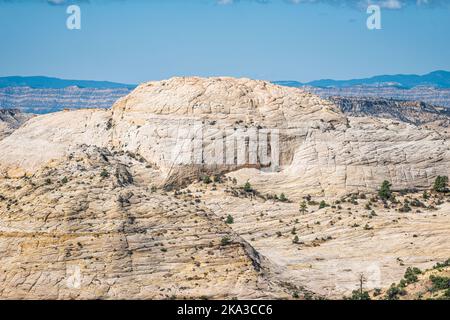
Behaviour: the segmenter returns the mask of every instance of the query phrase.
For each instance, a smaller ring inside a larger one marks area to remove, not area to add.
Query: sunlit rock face
[[[350,213],[329,228],[330,219],[343,212],[326,207],[314,213],[312,222],[307,214],[299,220],[298,201],[306,194],[330,198],[356,191],[375,192],[383,180],[390,180],[395,188],[429,188],[437,175],[449,175],[450,159],[448,134],[443,131],[421,128],[406,123],[373,117],[347,117],[333,103],[298,89],[281,87],[262,81],[227,78],[174,78],[170,80],[143,84],[108,110],[92,109],[59,112],[32,118],[0,142],[0,298],[110,299],[155,298],[288,298],[295,292],[303,298],[302,284],[313,278],[312,269],[305,270],[300,247],[292,245],[292,227],[303,228],[299,236],[309,244],[307,263],[327,258],[328,264],[322,263],[319,281],[313,280],[320,292],[330,279],[330,270],[339,274],[371,254],[372,259],[399,254],[420,255],[426,245],[435,244],[428,262],[447,252],[436,253],[447,244],[448,206],[440,208],[433,225],[426,220],[434,213],[414,218],[414,224],[401,221],[398,228],[392,224],[392,215],[401,213],[377,203],[381,218],[375,223],[380,229],[390,225],[388,235],[379,232],[376,245],[362,240],[368,232],[362,227],[355,232],[349,232],[349,225],[356,223]],[[285,193],[293,202],[281,202],[250,196],[238,187],[248,181],[260,195]],[[196,181],[205,173],[227,173],[222,182],[201,184]],[[411,249],[409,239],[399,237],[419,230],[426,238]],[[341,239],[323,247],[313,238],[322,237],[328,233]],[[387,266],[396,275],[404,272],[394,259]],[[355,241],[361,248],[356,258],[350,249]],[[234,224],[225,223],[226,216],[231,213],[237,218]],[[360,219],[368,214],[352,203],[355,212],[362,212]],[[351,282],[351,277],[343,276],[342,281]],[[430,233],[437,226],[443,226],[438,232]],[[332,256],[343,251],[344,256]]]
[[[249,169],[248,179],[267,188],[282,188],[287,186],[295,193],[318,193],[337,194],[354,190],[375,190],[384,179],[391,181],[395,188],[427,187],[437,175],[449,173],[449,143],[445,132],[420,128],[404,123],[370,117],[347,117],[332,103],[298,89],[277,86],[266,82],[247,79],[221,78],[174,78],[169,80],[142,84],[129,95],[117,101],[111,110],[88,110],[68,111],[37,117],[2,142],[2,150],[9,150],[0,155],[0,169],[21,174],[30,172],[64,155],[81,143],[137,154],[161,170],[161,183],[175,184],[187,181],[201,172],[224,172],[242,169],[243,178]]]

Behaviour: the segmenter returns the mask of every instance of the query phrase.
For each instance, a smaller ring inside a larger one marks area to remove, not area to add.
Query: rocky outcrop
[[[157,171],[124,153],[113,153],[104,148],[82,146],[53,165],[38,170],[30,177],[18,179],[1,179],[0,185],[0,299],[123,299],[240,298],[256,299],[261,298],[288,297],[286,291],[280,284],[269,279],[269,262],[263,257],[255,255],[255,251],[207,208],[188,194],[174,196],[153,188],[150,182]]]
[[[403,122],[419,126],[424,125],[446,128],[450,126],[450,109],[442,107],[437,107],[423,102],[398,100],[378,98],[362,97],[331,97],[328,99],[335,104],[345,113],[350,116],[385,118]]]
[[[443,89],[425,86],[419,86],[409,89],[399,88],[395,86],[354,86],[337,88],[335,87],[315,87],[307,86],[303,89],[325,98],[336,96],[362,98],[367,97],[378,98],[413,101],[420,101],[437,106],[442,106],[448,108],[450,107],[450,89]]]
[[[396,188],[428,188],[436,176],[449,173],[450,152],[447,134],[385,119],[366,117],[346,117],[335,104],[298,89],[276,86],[262,81],[226,78],[176,78],[166,81],[142,84],[131,94],[119,100],[111,110],[84,110],[58,113],[35,118],[2,142],[0,148],[8,151],[0,155],[0,169],[11,176],[31,173],[51,161],[66,154],[80,143],[130,152],[155,165],[161,171],[161,184],[178,184],[199,176],[201,172],[216,171],[226,172],[241,169],[240,176],[263,188],[285,189],[299,196],[303,193],[325,193],[330,195],[362,190],[376,190],[383,180],[390,180]],[[18,143],[24,147],[16,148]]]
[[[0,140],[9,135],[15,130],[28,120],[34,116],[30,114],[23,113],[19,110],[15,109],[0,109]]]

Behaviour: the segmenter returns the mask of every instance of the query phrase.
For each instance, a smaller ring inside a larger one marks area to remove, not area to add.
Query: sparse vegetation
[[[430,278],[431,281],[433,286],[432,289],[433,291],[444,290],[450,289],[450,277],[446,277],[431,275]]]
[[[212,181],[209,175],[204,175],[202,178],[202,182],[205,184],[209,184],[213,182]]]
[[[234,218],[230,215],[228,215],[226,219],[226,223],[229,224],[233,224],[234,222]]]
[[[103,169],[100,174],[100,175],[102,178],[106,178],[109,177],[109,172],[105,169]]]
[[[432,268],[435,269],[439,269],[444,268],[450,266],[450,258],[446,260],[446,261],[442,263],[438,263]]]
[[[226,246],[230,244],[231,243],[231,239],[227,236],[223,236],[225,237],[222,237],[221,242],[221,246]]]
[[[387,291],[385,297],[386,300],[397,300],[399,299],[399,295],[401,296],[406,294],[406,290],[400,287],[393,283]]]

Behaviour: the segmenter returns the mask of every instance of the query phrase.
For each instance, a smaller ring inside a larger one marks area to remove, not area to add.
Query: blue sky
[[[216,76],[221,75],[272,80],[292,80],[307,81],[325,78],[344,79],[384,74],[409,73],[423,74],[436,70],[450,70],[450,7],[432,0],[379,0],[382,7],[382,30],[367,30],[367,4],[351,5],[359,1],[315,0],[239,0],[133,0],[103,0],[77,1],[82,13],[82,30],[70,30],[66,28],[66,4],[50,5],[44,0],[28,1],[0,0],[0,76],[13,75],[43,75],[74,79],[107,80],[128,83],[135,83],[178,76]],[[65,0],[51,0],[58,3]]]

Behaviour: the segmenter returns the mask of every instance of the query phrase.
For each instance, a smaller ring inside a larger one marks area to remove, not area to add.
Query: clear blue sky
[[[13,75],[43,75],[74,79],[107,80],[128,83],[135,83],[186,75],[212,76],[223,75],[271,80],[292,80],[307,81],[325,78],[344,79],[382,74],[409,73],[421,74],[436,70],[450,70],[450,7],[444,6],[410,4],[397,8],[396,4],[411,0],[384,0],[385,7],[382,12],[383,30],[370,31],[366,27],[367,16],[364,7],[330,5],[324,0],[309,0],[305,3],[291,4],[302,0],[273,0],[267,3],[261,0],[221,0],[225,5],[213,0],[142,0],[102,0],[78,1],[82,11],[82,30],[72,32],[66,28],[66,5],[50,5],[44,0],[28,1],[0,0],[0,76]]]

